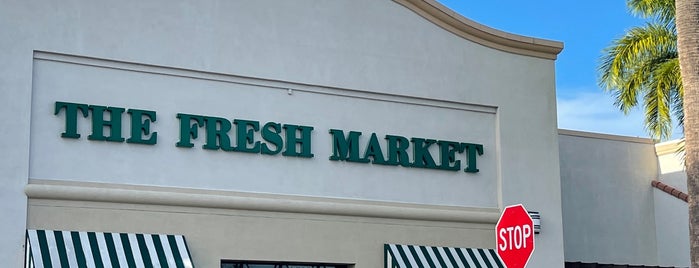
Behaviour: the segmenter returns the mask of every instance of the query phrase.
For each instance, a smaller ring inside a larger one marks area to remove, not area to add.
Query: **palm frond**
[[[606,48],[602,52],[598,65],[598,82],[601,88],[610,93],[614,98],[616,107],[627,114],[635,107],[641,105],[644,109],[645,117],[644,121],[646,129],[653,138],[666,139],[672,137],[673,121],[676,121],[679,127],[683,127],[683,101],[684,93],[680,75],[677,47],[677,32],[675,24],[675,0],[627,0],[626,3],[632,13],[649,21],[645,25],[632,28]]]
[[[631,29],[621,38],[614,41],[612,45],[605,49],[598,68],[600,74],[599,83],[602,88],[613,93],[615,100],[615,105],[622,111],[627,113],[634,107],[638,105],[638,94],[645,92],[646,84],[652,76],[652,63],[666,60],[667,56],[674,53],[676,58],[676,35],[673,29],[664,24],[650,23],[642,27],[636,27]]]
[[[652,66],[652,71],[648,81],[646,95],[644,96],[645,118],[645,125],[651,136],[658,137],[662,140],[670,138],[672,134],[672,118],[671,114],[673,110],[673,97],[678,88],[677,79],[679,68],[676,58],[671,58],[658,62],[650,63]]]
[[[685,150],[686,142],[685,144],[685,139],[684,137],[679,140],[679,145],[675,153],[677,155],[680,157],[680,161],[683,167],[685,165],[685,161],[686,157]]]
[[[644,18],[648,18],[657,20],[664,23],[670,23],[674,24],[675,12],[675,4],[674,0],[627,0],[627,5],[632,13],[637,16]]]

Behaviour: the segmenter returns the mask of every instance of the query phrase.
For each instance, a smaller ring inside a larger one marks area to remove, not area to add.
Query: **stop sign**
[[[534,230],[533,221],[522,204],[521,204],[506,207],[496,225],[496,238],[497,244],[496,249],[498,254],[507,268],[521,268],[525,267],[534,249]]]

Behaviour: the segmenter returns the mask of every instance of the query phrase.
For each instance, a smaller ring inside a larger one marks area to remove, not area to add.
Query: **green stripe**
[[[195,267],[193,263],[193,259],[189,250],[188,247],[187,243],[184,237],[182,237],[183,243],[185,247],[185,251],[187,254],[189,258],[190,263],[192,268],[196,268]]]
[[[80,237],[78,232],[71,232],[71,237],[73,241],[75,251],[76,255],[76,259],[80,268],[85,268],[87,267],[86,260],[83,249],[82,248]]]
[[[418,254],[416,251],[414,246],[408,246],[408,248],[411,254],[415,260],[419,268],[424,268],[424,265],[422,264]]]
[[[481,264],[476,257],[474,253],[471,248],[467,248],[465,249],[470,256],[477,268],[484,268],[481,265]]]
[[[450,264],[455,267],[463,268],[506,268],[494,249],[468,248],[429,247],[427,246],[395,245],[396,251],[392,251],[391,244],[384,244],[384,268],[436,268],[446,267]],[[409,255],[413,258],[417,264],[416,267],[409,262]],[[398,260],[403,261],[407,267],[400,267]],[[420,253],[424,256],[425,263],[421,262]],[[388,261],[388,257],[392,257],[392,261]],[[455,253],[450,250],[455,249]],[[440,250],[444,250],[443,254]]]
[[[388,249],[389,249],[389,246],[386,244],[384,244],[384,268],[389,268],[388,260],[388,256],[390,253]]]
[[[177,268],[183,268],[185,267],[180,254],[178,248],[174,235],[167,235],[168,242],[169,244],[175,260]]]
[[[466,258],[461,251],[457,248],[455,248],[455,250],[458,256],[461,260],[465,267],[471,268],[469,264],[469,263]]]
[[[412,267],[408,260],[410,260],[409,259],[404,251],[400,245],[396,245],[396,247],[399,253],[400,254],[403,261],[407,267],[404,268],[412,268]]]
[[[38,230],[36,231],[39,245],[42,257],[43,264],[45,268],[52,268],[51,258],[50,253],[48,247],[48,243],[46,237],[45,231],[43,230]]]
[[[125,256],[127,261],[128,267],[133,268],[137,267],[136,266],[135,260],[133,256],[133,252],[131,248],[129,238],[127,234],[123,233],[119,234],[121,239],[123,250],[124,248]]]
[[[427,250],[428,250],[428,248],[424,246],[420,246],[419,248],[422,252],[430,267],[433,268],[437,268],[435,265],[435,264],[431,258]]]
[[[65,244],[65,242],[61,231],[54,231],[54,235],[61,265],[61,267],[69,267],[69,265]]]
[[[29,261],[30,261],[32,257],[31,252],[31,246],[28,233],[29,233],[29,230],[26,230],[25,233],[25,240],[24,244],[25,248],[24,257],[24,267],[27,268],[29,267]]]
[[[102,268],[105,266],[104,265],[101,259],[101,255],[99,247],[96,236],[97,235],[93,232],[87,232],[88,240],[90,244],[90,248],[92,252],[93,259],[97,268]]]
[[[159,235],[151,235],[156,251],[157,254],[162,268],[169,268],[169,266],[167,262],[167,258],[164,251]]]
[[[478,248],[480,249],[477,249],[478,252],[484,261],[484,262],[488,268],[494,268],[487,257],[483,249]]]
[[[29,264],[26,264],[31,268],[35,268],[35,265],[33,261],[33,254],[31,248],[29,251],[29,259],[25,261]]]
[[[447,267],[447,265],[444,260],[440,253],[436,247],[431,247],[432,251],[433,252],[437,259],[438,262],[439,260],[440,267]]]
[[[400,268],[397,261],[397,258],[401,256],[397,256],[391,251],[390,246],[389,244],[385,244],[384,247],[385,251],[384,258],[385,264],[385,268],[396,268]],[[391,259],[391,263],[389,264],[387,259],[389,255],[390,253]]]
[[[496,263],[498,267],[499,268],[505,268],[505,267],[500,260],[499,256],[496,251],[492,249],[488,249],[488,250]]]
[[[459,267],[459,265],[457,261],[456,261],[454,257],[451,253],[449,249],[449,248],[444,247],[441,249],[443,249],[447,257],[451,263],[454,267]]]
[[[145,267],[153,267],[145,240],[143,236],[143,234],[136,234],[136,236],[138,244]]]
[[[118,259],[118,255],[116,251],[116,246],[114,245],[114,241],[111,233],[104,233],[104,237],[107,248],[108,253],[112,267],[120,267],[120,265]]]

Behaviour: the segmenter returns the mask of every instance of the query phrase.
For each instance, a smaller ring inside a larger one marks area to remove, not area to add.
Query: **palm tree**
[[[653,137],[668,138],[671,132],[673,111],[678,122],[684,129],[685,168],[687,179],[689,214],[689,232],[691,267],[699,268],[699,0],[627,0],[627,4],[634,13],[652,20],[644,26],[631,29],[622,38],[615,40],[613,45],[606,49],[599,68],[601,74],[600,85],[613,93],[616,98],[616,105],[625,112],[638,105],[638,99],[643,98],[646,117],[646,127]]]
[[[600,73],[599,84],[606,90],[612,93],[615,99],[615,104],[622,112],[627,113],[637,106],[640,99],[645,110],[645,126],[651,137],[663,140],[671,137],[673,126],[673,116],[679,126],[683,123],[683,92],[677,49],[677,32],[675,26],[675,5],[674,0],[627,0],[627,5],[633,14],[650,20],[647,24],[633,28],[627,31],[624,36],[613,41],[612,45],[605,49],[598,68]]]
[[[689,232],[691,267],[698,268],[699,264],[699,143],[699,0],[676,0],[677,41],[679,50],[679,62],[681,71],[682,83],[684,87],[684,116],[685,138],[685,169],[687,177],[689,216]]]

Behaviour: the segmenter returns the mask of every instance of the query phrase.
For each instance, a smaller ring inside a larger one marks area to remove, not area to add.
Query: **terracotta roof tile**
[[[654,179],[651,183],[652,186],[661,190],[677,198],[686,202],[688,202],[688,195],[685,193],[673,187],[659,181],[655,180]]]

